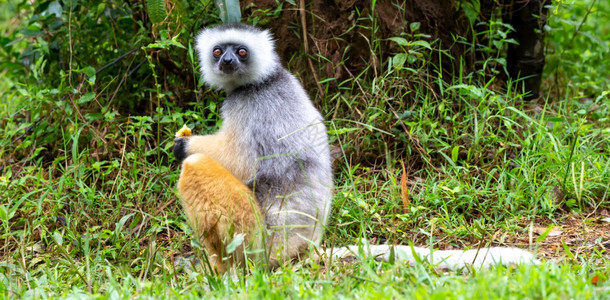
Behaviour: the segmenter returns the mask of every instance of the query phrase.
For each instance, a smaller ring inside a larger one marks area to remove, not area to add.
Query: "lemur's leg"
[[[226,254],[227,246],[238,234],[243,234],[244,240],[241,246],[229,255],[230,260],[243,265],[244,257],[244,246],[249,250],[259,250],[261,243],[260,238],[262,219],[258,202],[254,199],[254,195],[244,184],[221,165],[209,156],[201,153],[195,153],[185,158],[182,164],[182,169],[178,185],[178,189],[186,214],[196,233],[208,251],[209,255],[217,255],[215,268],[220,272],[224,272],[226,269],[222,259]]]
[[[267,254],[270,258],[269,263],[271,268],[277,267],[280,263],[275,259],[279,253],[281,261],[295,259],[307,249],[312,240],[318,243],[321,235],[321,227],[316,229],[316,237],[312,237],[310,226],[301,227],[305,224],[312,223],[310,217],[296,211],[307,211],[311,208],[294,207],[298,199],[281,198],[283,199],[274,199],[272,204],[264,201],[263,214],[265,223],[271,227],[266,234],[264,242]],[[234,177],[242,182],[252,178],[252,172],[253,166],[243,161],[243,155],[236,153],[235,149],[239,148],[228,133],[221,131],[212,135],[183,137],[175,139],[174,154],[178,160],[188,159],[193,155],[199,153],[208,156],[234,175]],[[288,222],[286,218],[303,218],[299,222],[295,220]],[[220,193],[223,188],[219,186],[217,192]],[[279,194],[288,194],[291,192],[287,191]],[[289,212],[277,213],[281,210]],[[290,226],[294,223],[300,226]],[[227,191],[223,194],[231,193]],[[277,224],[282,224],[278,228]]]
[[[301,260],[309,255],[311,250],[319,245],[322,225],[316,214],[308,211],[299,205],[299,196],[303,196],[304,191],[295,191],[292,196],[287,192],[278,193],[281,195],[290,195],[284,197],[273,199],[266,199],[262,205],[267,227],[266,243],[269,249],[270,256],[276,260],[276,264],[272,267],[276,267],[285,262]]]

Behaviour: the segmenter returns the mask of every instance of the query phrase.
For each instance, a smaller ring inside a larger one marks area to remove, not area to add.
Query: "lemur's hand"
[[[183,125],[181,129],[175,133],[175,136],[176,138],[190,136],[192,135],[192,132],[190,128],[185,125],[187,124]]]
[[[188,141],[189,137],[178,137],[174,139],[174,143],[173,152],[174,156],[179,163],[180,163],[185,159],[187,155],[186,148]]]
[[[186,157],[186,147],[188,139],[191,135],[191,129],[185,125],[183,125],[183,126],[175,135],[173,152],[175,157],[178,161],[178,162],[182,162]]]

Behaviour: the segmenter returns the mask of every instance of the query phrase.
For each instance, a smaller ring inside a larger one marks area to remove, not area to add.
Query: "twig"
[[[70,87],[72,87],[72,82],[71,77],[72,79],[72,71],[73,51],[73,46],[71,28],[72,22],[71,24],[72,13],[72,9],[68,9],[69,14],[68,19],[68,28],[69,48],[69,54],[70,52],[69,59],[69,71],[68,78]],[[70,4],[70,8],[72,8],[72,1],[70,1],[69,6]]]
[[[109,67],[115,64],[126,57],[127,56],[140,49],[141,48],[137,47],[132,49],[118,57],[116,59],[96,70],[96,75],[104,70]]]
[[[139,63],[141,64],[136,65],[132,71],[131,66],[133,64],[133,60],[132,60],[127,68],[127,70],[121,80],[117,85],[111,96],[108,99],[106,107],[102,109],[102,115],[105,115],[110,108],[112,103],[118,92],[121,86],[126,82],[127,78],[131,76],[131,74],[140,67],[143,62]]]
[[[161,206],[157,208],[155,215],[157,215],[171,204],[174,202],[175,202],[176,198],[173,198]]]
[[[419,140],[413,137],[413,136],[407,129],[400,117],[394,109],[393,107],[389,106],[393,113],[400,123],[405,133],[415,148],[415,149],[429,166],[439,174],[441,174],[441,171],[432,164],[431,158],[429,154],[423,148],[419,142]]]
[[[131,77],[135,71],[136,72],[145,62],[146,64],[146,59],[144,59],[140,61],[129,73],[127,77]]]
[[[359,81],[347,67],[348,66],[343,65],[344,70],[353,78],[360,91],[361,91],[364,97],[365,97],[369,94],[367,94],[362,86]],[[337,102],[337,106],[336,104],[332,118],[333,119],[335,119],[338,112],[338,108],[341,101],[338,98]]]
[[[304,50],[307,57],[308,63],[313,75],[318,89],[320,94],[320,97],[323,98],[325,94],[323,89],[319,82],[319,80],[316,72],[310,57],[308,56],[309,50],[308,38],[305,11],[305,0],[300,0],[300,7],[299,7],[302,26],[302,32],[304,44]]]

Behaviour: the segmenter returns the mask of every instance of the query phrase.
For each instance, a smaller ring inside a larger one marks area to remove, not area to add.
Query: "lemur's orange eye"
[[[222,50],[218,48],[217,48],[213,50],[213,54],[216,56],[220,56],[222,54]]]
[[[243,49],[239,49],[238,51],[238,55],[243,57],[247,55],[248,54],[247,50],[242,48]]]

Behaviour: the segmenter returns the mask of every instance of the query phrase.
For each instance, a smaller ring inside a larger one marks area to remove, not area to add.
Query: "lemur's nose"
[[[223,64],[231,64],[233,60],[232,58],[228,56],[224,56],[222,59]]]

